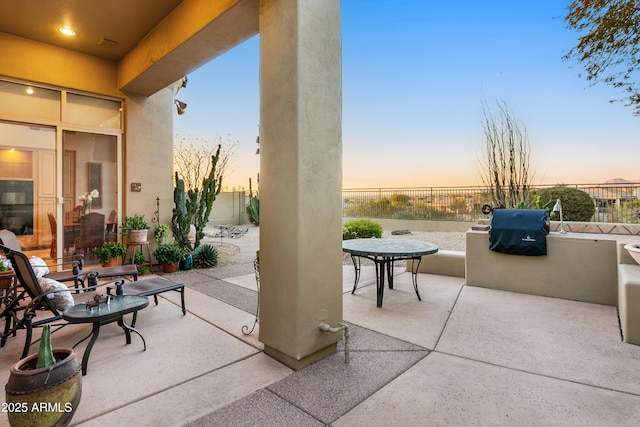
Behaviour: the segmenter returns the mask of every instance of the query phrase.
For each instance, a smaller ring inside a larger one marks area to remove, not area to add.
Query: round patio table
[[[148,298],[144,296],[121,295],[110,298],[110,303],[108,304],[101,302],[95,307],[91,308],[84,303],[74,305],[63,312],[63,318],[71,324],[92,323],[92,332],[86,337],[75,344],[73,348],[90,337],[91,339],[85,350],[82,361],[82,375],[86,375],[87,371],[88,360],[93,346],[99,335],[100,326],[109,323],[116,322],[125,331],[126,344],[131,344],[131,338],[130,332],[134,332],[142,339],[144,351],[146,348],[146,343],[143,337],[138,330],[125,323],[123,316],[129,313],[134,313],[148,306],[149,302]]]
[[[421,298],[418,290],[417,277],[418,268],[423,256],[438,253],[438,245],[428,242],[404,239],[368,238],[364,239],[343,240],[343,251],[351,255],[355,271],[355,280],[352,295],[356,290],[360,275],[360,256],[374,261],[376,268],[377,307],[382,307],[384,291],[385,271],[388,278],[388,287],[393,290],[393,262],[400,260],[414,260],[411,270],[414,289],[419,301]]]

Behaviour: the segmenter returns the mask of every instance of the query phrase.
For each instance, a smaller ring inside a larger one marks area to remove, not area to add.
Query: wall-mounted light
[[[258,147],[255,154],[260,154],[260,146],[259,148],[260,141],[260,137],[258,136],[257,135],[256,142],[258,145]]]
[[[63,27],[58,29],[59,32],[67,36],[75,36],[76,34],[76,32],[71,29],[67,27]]]
[[[181,79],[174,84],[174,103],[176,107],[178,115],[183,115],[187,107],[186,103],[179,100],[175,97],[181,88],[186,88],[188,80],[187,76],[183,76]]]
[[[178,115],[183,115],[187,107],[187,104],[184,102],[178,100],[178,99],[174,99],[177,110]]]
[[[557,199],[557,200],[552,210],[554,212],[559,212],[560,218],[560,231],[559,229],[560,234],[566,234],[566,231],[564,231],[563,226],[563,221],[562,204],[560,199]]]

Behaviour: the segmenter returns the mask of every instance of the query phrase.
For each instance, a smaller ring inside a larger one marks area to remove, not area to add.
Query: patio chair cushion
[[[35,275],[38,279],[42,278],[49,273],[49,269],[45,261],[41,258],[36,256],[32,256],[29,260],[33,271]]]
[[[45,293],[50,293],[47,296],[53,303],[57,309],[63,311],[68,308],[73,306],[75,303],[70,291],[66,285],[53,279],[43,277],[38,279],[39,285]]]

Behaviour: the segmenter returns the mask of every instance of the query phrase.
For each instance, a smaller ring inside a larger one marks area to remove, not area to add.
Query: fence
[[[482,206],[491,202],[488,187],[477,186],[475,187],[441,187],[344,189],[342,193],[343,197],[343,216],[352,217],[434,220],[455,221],[473,221],[487,217],[482,211]],[[625,223],[640,223],[640,183],[626,183],[620,184],[573,184],[564,186],[580,189],[590,196],[595,208],[591,221],[596,222]],[[540,185],[535,187],[534,190],[553,187]],[[551,209],[553,205],[536,207]]]

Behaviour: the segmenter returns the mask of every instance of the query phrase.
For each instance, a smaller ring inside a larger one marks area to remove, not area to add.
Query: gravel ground
[[[466,241],[465,232],[443,232],[421,231],[413,231],[409,234],[403,235],[392,235],[390,230],[383,230],[383,238],[406,239],[425,241],[437,244],[440,250],[444,250],[465,251]]]
[[[426,241],[434,243],[442,250],[447,250],[464,251],[466,241],[465,232],[443,232],[421,231],[411,231],[410,234],[398,235],[392,235],[390,230],[383,230],[383,238],[408,239]],[[232,264],[231,257],[239,252],[240,248],[233,244],[233,240],[225,239],[225,243],[221,245],[218,239],[205,239],[211,244],[217,248],[219,255],[219,266],[223,266]],[[243,225],[242,228],[249,228],[249,232],[237,240],[255,240],[259,239],[259,228],[251,225]],[[349,256],[343,257],[343,263],[347,265],[351,265],[351,260]]]

